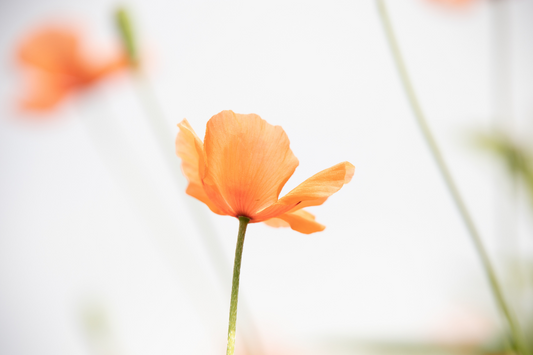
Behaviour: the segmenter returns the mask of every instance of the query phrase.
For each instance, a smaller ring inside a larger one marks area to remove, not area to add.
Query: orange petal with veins
[[[215,213],[222,215],[226,214],[212,202],[206,194],[199,174],[204,172],[204,159],[203,144],[194,131],[186,119],[185,119],[177,126],[181,129],[176,138],[176,153],[182,160],[182,170],[189,182],[186,193],[204,203]]]
[[[263,222],[269,226],[276,227],[289,227],[294,230],[300,232],[304,234],[309,234],[325,230],[325,226],[315,221],[315,216],[308,212],[302,209],[300,209],[294,212],[283,214],[275,218]]]
[[[298,160],[291,151],[289,139],[281,127],[277,126],[272,126],[255,114],[236,114],[231,111],[223,111],[210,119],[207,125],[204,147],[206,158],[206,171],[203,181],[206,192],[213,202],[221,201],[230,206],[234,216],[246,216],[253,220],[258,211],[276,202],[283,187],[298,165]]]
[[[278,216],[289,211],[295,211],[306,206],[313,206],[322,204],[330,196],[342,188],[342,186],[350,181],[354,173],[354,166],[348,162],[343,162],[322,171],[316,174],[299,185],[279,200],[256,215],[253,222],[258,222]]]

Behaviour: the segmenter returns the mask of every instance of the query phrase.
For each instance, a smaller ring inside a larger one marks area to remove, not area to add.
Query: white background
[[[357,167],[353,180],[323,205],[310,210],[327,229],[311,236],[259,224],[248,227],[241,276],[240,340],[249,328],[245,318],[251,314],[264,348],[321,354],[338,341],[367,340],[429,342],[475,342],[499,330],[501,324],[480,264],[464,227],[413,118],[387,46],[374,1],[366,0],[340,1],[131,1],[123,4],[131,10],[146,60],[146,71],[169,127],[167,136],[154,136],[139,98],[135,79],[124,73],[81,93],[73,94],[54,111],[44,115],[21,113],[16,106],[25,86],[14,54],[22,38],[46,23],[66,23],[82,28],[90,55],[106,53],[119,43],[112,16],[118,4],[111,1],[3,0],[0,4],[0,98],[0,353],[12,355],[105,354],[221,354],[225,350],[231,268],[238,223],[234,218],[213,215],[206,207],[184,194],[185,179],[175,179],[157,147],[162,138],[171,151],[177,123],[186,117],[201,138],[208,118],[224,109],[255,114],[285,129],[300,165],[282,195],[313,174],[346,159]],[[471,144],[471,132],[490,130],[497,115],[523,139],[531,136],[533,75],[532,0],[478,1],[464,8],[445,7],[423,0],[388,1],[391,15],[414,85],[439,143],[476,222],[503,274],[505,257],[530,254],[532,243],[525,198],[516,206],[505,196],[509,188],[499,167]],[[84,326],[84,314],[105,313],[108,328],[92,338]],[[215,262],[214,246],[201,237],[211,224],[224,262]],[[507,77],[495,88],[494,63]],[[205,221],[201,228],[190,218],[194,213]],[[496,21],[508,21],[507,31],[495,27]]]

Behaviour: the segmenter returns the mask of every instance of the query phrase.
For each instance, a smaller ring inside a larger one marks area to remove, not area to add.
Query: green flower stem
[[[235,339],[236,327],[237,311],[238,297],[240,274],[241,262],[244,243],[247,226],[250,220],[249,218],[241,216],[239,219],[239,225],[238,238],[236,248],[234,264],[233,275],[230,309],[228,333],[228,342],[226,355],[234,355]]]
[[[499,282],[487,252],[484,246],[481,238],[446,164],[444,159],[430,129],[416,95],[405,65],[389,18],[387,9],[384,0],[376,0],[381,20],[404,88],[418,125],[423,135],[451,195],[470,235],[473,243],[483,266],[497,304],[502,314],[507,321],[513,341],[513,345],[517,353],[521,355],[528,354],[517,322],[506,302]]]

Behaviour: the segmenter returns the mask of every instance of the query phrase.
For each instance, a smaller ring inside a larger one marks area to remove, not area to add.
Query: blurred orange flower
[[[236,217],[243,216],[248,217],[251,223],[263,222],[274,227],[290,227],[294,230],[307,234],[324,230],[325,226],[316,222],[314,216],[301,208],[320,205],[330,196],[351,180],[354,172],[354,166],[346,161],[316,174],[302,183],[279,200],[278,197],[284,185],[294,172],[299,163],[289,147],[290,141],[281,126],[273,126],[254,114],[236,114],[231,111],[223,111],[208,120],[204,142],[203,144],[185,118],[179,125],[180,130],[176,140],[176,153],[182,160],[182,169],[189,182],[186,193],[206,204],[214,213]]]
[[[476,0],[429,0],[435,3],[440,3],[444,5],[459,6],[461,6],[469,4],[475,1]]]
[[[70,93],[86,87],[115,72],[128,66],[128,61],[125,55],[120,54],[109,60],[103,61],[87,56],[81,49],[81,41],[77,33],[71,29],[55,27],[46,27],[37,31],[23,41],[19,47],[18,56],[19,61],[30,75],[29,87],[22,100],[23,109],[42,111],[51,109],[55,106]]]

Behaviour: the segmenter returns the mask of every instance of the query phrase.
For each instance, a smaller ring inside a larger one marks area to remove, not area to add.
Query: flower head
[[[74,30],[56,27],[47,27],[39,30],[24,40],[19,47],[18,56],[19,61],[27,70],[31,74],[30,87],[22,101],[22,107],[31,110],[47,110],[52,108],[73,91],[89,86],[112,73],[124,68],[128,65],[128,59],[122,54],[103,62],[86,56],[82,51],[80,38]]]
[[[244,216],[250,219],[250,223],[264,222],[275,227],[289,226],[293,229],[306,234],[322,231],[325,227],[315,221],[314,216],[301,208],[320,205],[330,196],[351,180],[354,172],[354,166],[346,161],[316,174],[302,183],[282,198],[278,198],[283,187],[294,172],[299,163],[289,147],[290,141],[281,126],[273,126],[254,114],[236,114],[231,111],[223,111],[208,120],[204,142],[199,139],[187,120],[183,120],[178,126],[180,130],[176,140],[176,153],[182,160],[182,169],[189,182],[186,192],[206,204],[214,213],[236,217]]]

